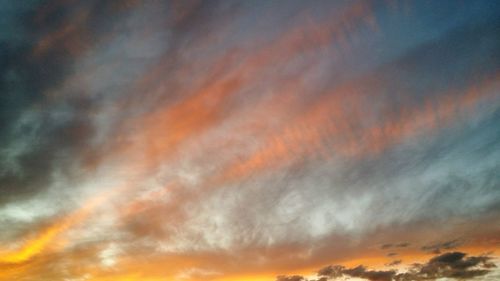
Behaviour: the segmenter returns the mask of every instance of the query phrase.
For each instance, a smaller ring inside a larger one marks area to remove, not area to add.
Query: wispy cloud
[[[494,253],[481,256],[481,252],[498,249],[500,191],[498,187],[499,146],[499,73],[498,6],[490,1],[457,4],[446,1],[427,3],[416,1],[281,2],[259,1],[161,1],[31,0],[24,3],[0,3],[0,15],[8,28],[0,28],[0,187],[0,280],[273,280],[319,280],[359,278],[370,280],[404,280],[414,278],[470,278],[494,275]],[[338,264],[324,268],[318,276],[303,275],[325,264]]]

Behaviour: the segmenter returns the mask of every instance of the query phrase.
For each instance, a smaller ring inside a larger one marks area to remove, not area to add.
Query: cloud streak
[[[333,280],[337,278],[375,280],[425,280],[443,277],[468,279],[495,276],[495,251],[498,247],[500,193],[498,189],[500,100],[498,20],[499,6],[485,0],[468,3],[405,1],[291,2],[247,1],[88,1],[30,0],[24,4],[0,3],[0,15],[10,29],[0,29],[0,99],[0,280],[275,280]],[[334,264],[313,277],[306,274],[325,264]]]

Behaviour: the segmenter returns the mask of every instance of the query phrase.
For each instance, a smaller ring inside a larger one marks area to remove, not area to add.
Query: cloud
[[[382,264],[395,254],[406,262],[413,245],[461,232],[472,248],[491,246],[498,231],[498,164],[499,154],[498,65],[497,12],[489,0],[459,5],[415,2],[390,6],[384,1],[323,2],[225,1],[168,1],[26,0],[21,4],[1,2],[0,11],[5,28],[0,29],[0,262],[0,280],[28,280],[32,277],[51,280],[161,280],[175,276],[196,280],[303,270],[330,262],[361,260],[362,267],[336,266],[324,268],[319,280],[342,276],[384,281],[399,276],[395,271],[374,267],[362,259],[377,255]],[[458,275],[479,275],[489,268],[469,257],[461,257],[465,273],[445,259],[428,268],[448,268]],[[437,252],[459,246],[454,241],[425,244],[421,250]],[[307,280],[298,276],[282,276],[282,280]],[[422,267],[415,267],[408,274],[419,273]]]
[[[292,275],[294,276],[278,276],[276,279],[276,281],[305,281],[306,279],[302,276],[296,275]]]
[[[393,243],[384,244],[380,246],[380,249],[384,249],[397,248],[405,248],[411,245],[409,244],[411,243],[403,242],[402,243],[392,244]]]
[[[318,281],[335,280],[344,276],[348,276],[353,277],[364,279],[372,281],[391,281],[396,274],[396,271],[384,271],[368,270],[362,265],[352,268],[346,268],[342,266],[336,265],[334,266],[328,266],[318,271],[318,279],[308,279],[302,276],[295,275],[293,276],[281,276],[277,277],[276,281]]]
[[[395,280],[418,280],[444,278],[467,279],[488,274],[496,265],[492,262],[492,258],[488,256],[467,256],[467,254],[462,252],[450,252],[435,257],[431,259],[425,264],[419,264],[414,266],[415,273],[413,273],[411,278],[409,279],[407,275],[403,274],[400,279]]]
[[[318,277],[326,277],[330,279],[330,280],[338,278],[344,276],[344,275],[354,277],[360,278],[372,281],[391,281],[397,272],[393,271],[385,271],[367,270],[367,268],[361,265],[353,268],[347,268],[340,266],[331,266],[318,271]]]
[[[384,249],[388,249],[393,247],[393,244],[384,244],[379,248]]]
[[[402,263],[402,260],[395,260],[387,264],[386,265],[386,266],[390,266],[389,267],[398,265]]]
[[[341,277],[343,273],[344,267],[339,265],[333,265],[335,266],[330,265],[319,270],[317,274],[319,276],[331,278],[336,278]]]
[[[468,279],[489,274],[496,266],[492,261],[492,257],[486,255],[476,256],[469,256],[465,253],[461,252],[450,252],[431,258],[426,264],[414,264],[405,272],[399,273],[394,270],[368,270],[365,266],[361,265],[356,267],[348,268],[341,265],[330,265],[320,269],[317,273],[318,279],[309,279],[299,275],[289,276],[280,276],[275,280],[280,281],[309,281],[338,280],[344,277],[353,277],[371,281],[397,281],[436,280],[440,278],[450,278],[459,280]],[[401,260],[396,260],[387,266],[400,265]]]
[[[441,250],[448,250],[453,249],[461,245],[463,242],[458,239],[454,239],[449,241],[438,243],[427,245],[422,246],[421,249],[422,251],[431,252],[437,254],[441,253]]]

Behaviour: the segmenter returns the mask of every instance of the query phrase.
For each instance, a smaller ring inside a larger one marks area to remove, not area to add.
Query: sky
[[[500,280],[500,2],[487,0],[463,1],[354,0],[344,1],[254,0],[250,1],[152,0],[0,0],[0,281],[323,281]]]

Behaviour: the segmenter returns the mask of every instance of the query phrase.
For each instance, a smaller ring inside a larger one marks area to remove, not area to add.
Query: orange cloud
[[[58,237],[61,234],[67,230],[83,222],[91,215],[93,211],[114,194],[113,192],[105,192],[92,198],[83,204],[83,207],[64,217],[42,231],[33,238],[28,240],[18,249],[13,251],[9,250],[0,250],[0,264],[16,264],[25,262],[44,252]],[[115,193],[124,189],[123,188],[114,190]]]
[[[361,157],[365,155],[377,154],[409,138],[431,132],[440,127],[450,126],[464,115],[468,115],[474,112],[478,103],[496,98],[495,94],[491,91],[498,82],[498,75],[466,90],[443,94],[443,97],[430,97],[425,101],[424,106],[412,105],[408,107],[403,107],[396,113],[392,111],[383,112],[378,118],[381,122],[371,125],[363,125],[364,114],[378,114],[370,109],[369,101],[373,96],[362,96],[355,87],[345,87],[333,91],[331,97],[321,99],[304,114],[293,121],[278,134],[270,136],[261,149],[243,160],[230,164],[222,174],[222,179],[238,179],[265,169],[276,167],[291,163],[304,157],[335,157],[335,155],[342,157]]]
[[[291,79],[282,77],[274,77],[271,71],[277,66],[286,66],[289,61],[305,51],[319,48],[328,44],[338,38],[343,38],[351,29],[374,22],[371,4],[365,1],[359,1],[338,11],[331,22],[312,23],[293,28],[265,46],[258,46],[254,52],[248,54],[240,50],[231,50],[220,58],[211,58],[198,62],[183,62],[178,53],[166,53],[159,63],[138,80],[132,91],[141,95],[135,95],[122,101],[121,106],[128,108],[145,101],[154,101],[158,95],[165,96],[165,91],[173,91],[169,101],[155,102],[153,108],[143,116],[138,116],[126,121],[120,128],[115,140],[108,144],[112,151],[119,155],[125,152],[137,151],[145,165],[151,168],[158,165],[159,158],[163,162],[186,141],[217,125],[224,120],[230,118],[236,97],[244,92],[257,86],[270,75],[272,80],[270,87],[282,92]],[[192,84],[181,87],[169,77],[191,77]],[[197,73],[189,70],[202,66],[209,63],[209,73]],[[303,72],[299,71],[294,76],[296,80],[302,79]],[[206,45],[205,38],[197,41],[197,45]],[[172,63],[179,66],[172,70]]]

